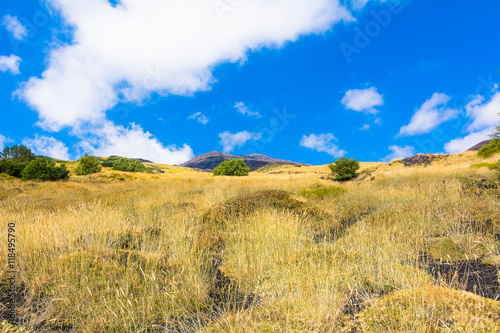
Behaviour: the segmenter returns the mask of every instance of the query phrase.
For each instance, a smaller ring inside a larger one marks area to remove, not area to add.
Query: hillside
[[[483,147],[489,144],[490,144],[491,140],[485,140],[475,145],[466,151],[470,152],[474,152],[478,151]]]
[[[306,164],[289,161],[277,159],[263,155],[259,154],[237,155],[232,155],[220,152],[212,152],[200,155],[189,161],[182,164],[181,166],[190,168],[208,171],[215,169],[218,165],[226,160],[231,159],[235,159],[242,158],[249,167],[252,172],[266,165],[271,163],[275,164],[300,165],[304,165]]]
[[[500,332],[500,204],[500,182],[487,166],[500,158],[480,159],[473,152],[441,157],[422,164],[408,163],[361,163],[360,175],[353,181],[342,183],[332,181],[328,166],[275,167],[251,173],[248,177],[218,177],[188,168],[154,164],[163,174],[127,173],[104,168],[102,172],[89,176],[72,176],[68,182],[25,182],[0,176],[0,220],[15,223],[18,302],[19,325],[36,332],[228,332]],[[7,270],[0,270],[0,304],[7,299]],[[7,223],[1,223],[0,233],[9,234]],[[0,256],[7,257],[7,246],[1,246]],[[0,317],[6,317],[5,309],[0,311]],[[3,332],[18,331],[8,327]],[[76,164],[68,163],[72,171]]]

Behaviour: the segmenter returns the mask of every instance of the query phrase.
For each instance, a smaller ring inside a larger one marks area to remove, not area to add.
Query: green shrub
[[[496,140],[493,140],[487,145],[481,148],[480,149],[477,154],[480,157],[484,158],[488,158],[494,155],[495,154],[500,153],[500,140],[498,139],[494,139]]]
[[[75,170],[75,174],[78,175],[87,175],[100,172],[102,168],[98,161],[92,156],[88,156],[86,153],[85,156],[81,158],[80,159],[77,167]]]
[[[46,158],[37,158],[30,162],[24,169],[21,174],[21,180],[31,180],[52,181],[68,179],[69,177],[69,172],[65,165],[56,166],[54,161]]]
[[[306,198],[319,199],[321,199],[329,197],[335,197],[347,191],[344,188],[340,187],[321,187],[321,188],[313,190],[301,190],[298,194]]]
[[[230,159],[223,162],[218,166],[214,169],[213,174],[215,176],[248,176],[250,169],[242,159]]]
[[[255,171],[256,172],[260,173],[264,173],[277,170],[295,167],[301,167],[301,165],[291,165],[283,164],[269,163]]]
[[[334,163],[329,165],[333,175],[334,175],[336,180],[341,181],[350,180],[356,177],[356,173],[360,167],[359,162],[353,159],[348,159],[345,157],[338,159]]]
[[[497,171],[496,172],[498,176],[498,179],[500,179],[500,159],[497,164],[493,164],[488,168],[491,170]]]
[[[112,168],[117,160],[119,160],[121,157],[114,155],[112,155],[105,159],[103,159],[100,162],[103,167],[110,167]]]
[[[125,158],[118,158],[114,164],[113,165],[113,170],[129,172],[143,172],[147,169],[146,168],[140,160]]]
[[[493,169],[496,165],[497,164],[487,163],[479,163],[477,164],[472,165],[469,167],[475,169],[486,168]]]
[[[0,173],[3,173],[9,175],[13,177],[20,178],[22,172],[28,163],[24,162],[20,162],[10,159],[3,159],[5,160],[0,160]]]
[[[13,177],[21,178],[21,174],[24,169],[31,161],[35,159],[35,155],[26,147],[22,145],[20,146],[15,145],[11,147],[5,147],[3,151],[0,155],[0,173],[8,174]]]

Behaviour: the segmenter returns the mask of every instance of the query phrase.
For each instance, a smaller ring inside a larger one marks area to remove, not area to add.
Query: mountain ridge
[[[249,167],[252,172],[270,163],[277,164],[304,165],[308,165],[308,164],[297,162],[279,159],[260,154],[234,155],[216,151],[214,151],[200,155],[180,165],[179,166],[208,171],[215,169],[218,165],[226,160],[242,158]]]

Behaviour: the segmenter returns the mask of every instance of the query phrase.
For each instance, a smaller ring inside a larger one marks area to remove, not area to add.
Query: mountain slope
[[[477,151],[481,149],[483,147],[487,145],[492,141],[490,140],[486,140],[484,141],[483,141],[474,146],[467,150],[468,151]]]
[[[249,167],[252,172],[270,163],[277,164],[304,165],[306,164],[278,159],[263,155],[259,154],[235,155],[228,154],[220,152],[211,152],[206,154],[200,155],[189,161],[180,166],[185,167],[210,171],[214,169],[221,163],[226,160],[235,159],[242,158]]]

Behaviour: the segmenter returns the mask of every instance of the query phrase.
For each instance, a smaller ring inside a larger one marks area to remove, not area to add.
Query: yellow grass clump
[[[495,174],[487,168],[469,168],[483,161],[470,154],[449,156],[426,166],[407,167],[382,163],[361,163],[361,176],[346,184],[330,181],[328,166],[289,167],[251,174],[247,177],[214,177],[210,174],[177,167],[153,165],[166,172],[155,174],[129,174],[104,168],[103,173],[87,176],[72,176],[68,182],[43,183],[4,179],[0,183],[0,235],[8,235],[8,223],[15,223],[19,326],[35,332],[348,332],[354,328],[362,332],[485,332],[496,327],[498,301],[447,288],[448,284],[428,274],[422,257],[425,253],[438,261],[478,260],[498,268],[500,251],[500,191],[495,182]],[[5,264],[0,267],[0,304],[5,297],[7,269]],[[7,258],[7,246],[1,246],[0,256]]]

